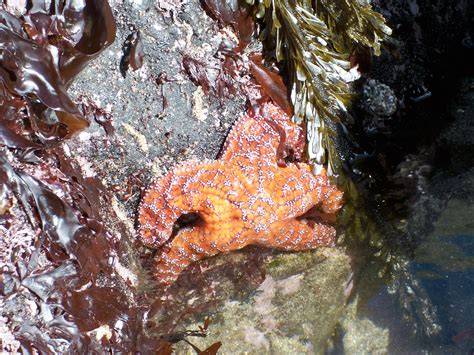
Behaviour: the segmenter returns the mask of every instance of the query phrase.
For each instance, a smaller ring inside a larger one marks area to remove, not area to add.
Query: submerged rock
[[[388,328],[381,327],[376,324],[376,322],[366,318],[357,317],[357,302],[353,302],[347,309],[346,315],[341,325],[345,332],[343,339],[343,344],[344,352],[348,354],[373,353],[379,354],[387,352],[390,338],[390,334]]]
[[[207,338],[188,339],[202,350],[217,340],[223,343],[218,353],[226,354],[245,353],[256,354],[264,354],[306,352],[323,353],[329,340],[334,333],[338,320],[344,311],[347,297],[346,286],[351,274],[350,259],[342,250],[325,248],[316,251],[301,253],[283,253],[272,257],[267,268],[267,275],[263,283],[249,299],[242,301],[229,301],[212,317]],[[178,352],[188,349],[186,344],[177,346]],[[202,319],[186,328],[191,329],[197,328]]]

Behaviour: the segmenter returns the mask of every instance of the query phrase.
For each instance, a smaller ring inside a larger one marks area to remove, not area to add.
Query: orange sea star
[[[183,162],[149,187],[141,203],[139,214],[140,234],[145,243],[155,248],[167,244],[158,257],[155,275],[166,284],[171,284],[189,264],[197,260],[224,252],[240,249],[248,245],[259,245],[285,250],[303,250],[332,245],[335,237],[335,229],[325,222],[332,218],[320,218],[324,215],[333,216],[342,205],[342,194],[334,185],[330,185],[324,171],[318,176],[313,175],[309,165],[302,163],[283,163],[285,153],[297,158],[301,156],[304,141],[302,129],[291,122],[286,114],[271,103],[267,103],[256,113],[249,113],[238,120],[228,137],[221,154],[217,160]],[[179,216],[196,212],[201,219],[193,226],[180,230],[171,238],[173,227]],[[304,217],[319,208],[319,220],[315,221]]]

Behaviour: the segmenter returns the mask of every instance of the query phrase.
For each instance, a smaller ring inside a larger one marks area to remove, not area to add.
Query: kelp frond
[[[335,124],[351,122],[347,110],[351,97],[350,90],[347,83],[357,78],[358,74],[356,70],[351,70],[349,59],[357,46],[371,47],[376,55],[380,53],[381,41],[392,32],[385,24],[382,16],[372,10],[371,6],[355,0],[258,0],[254,5],[256,16],[262,18],[264,26],[261,36],[268,49],[272,49],[276,60],[283,63],[288,70],[291,82],[291,98],[293,102],[296,122],[306,122],[308,130],[308,150],[309,158],[319,164],[328,163],[329,172],[336,175],[340,173],[340,167],[335,148],[331,142],[331,138],[335,133]]]

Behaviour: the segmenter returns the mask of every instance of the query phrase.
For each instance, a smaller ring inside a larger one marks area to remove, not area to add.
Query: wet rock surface
[[[244,98],[236,96],[234,100],[221,100],[207,96],[201,88],[193,83],[183,66],[184,57],[189,57],[203,62],[214,71],[213,76],[219,73],[220,60],[216,54],[222,41],[231,41],[230,35],[219,30],[218,26],[196,2],[163,5],[151,2],[112,2],[117,23],[117,39],[111,48],[87,68],[75,82],[70,92],[78,97],[86,97],[92,104],[105,110],[112,120],[116,134],[110,137],[99,124],[94,124],[89,130],[70,142],[71,152],[86,159],[95,173],[104,178],[109,186],[116,186],[119,191],[121,186],[132,186],[131,200],[125,206],[132,223],[140,188],[179,162],[193,158],[200,159],[215,158],[231,126],[243,110]],[[130,34],[139,31],[144,54],[143,65],[137,70],[130,69],[122,74],[118,69],[123,56],[122,47]]]

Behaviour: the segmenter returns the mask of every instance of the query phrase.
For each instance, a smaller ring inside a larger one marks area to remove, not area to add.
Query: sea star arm
[[[329,216],[332,215],[334,216],[341,208],[343,204],[343,193],[334,185],[327,185],[322,188],[322,194],[324,197],[321,204],[320,210]]]
[[[304,139],[303,130],[297,125],[291,122],[289,118],[283,110],[271,103],[265,103],[259,112],[246,114],[238,119],[228,136],[219,159],[225,161],[236,160],[243,165],[253,165],[257,158],[269,164],[282,166],[284,158],[291,153],[295,158],[300,159],[303,151],[304,143]]]
[[[169,285],[175,281],[181,272],[185,269],[192,263],[203,258],[215,255],[219,252],[217,249],[211,247],[205,236],[205,231],[198,228],[194,228],[189,230],[182,230],[168,246],[167,251],[164,251],[157,256],[156,261],[156,267],[154,273],[161,283]]]
[[[272,178],[268,180],[266,187],[267,193],[272,196],[274,207],[280,219],[295,218],[302,215],[311,210],[317,209],[321,215],[334,215],[341,208],[343,200],[343,193],[334,185],[330,185],[324,170],[318,175],[313,175],[311,166],[299,162],[298,166],[291,164],[286,168],[281,168],[274,173]]]
[[[217,231],[205,224],[200,225],[189,229],[181,230],[156,258],[155,276],[164,284],[171,284],[177,279],[180,273],[192,263],[198,260],[219,254],[220,253],[239,249],[251,243],[252,239],[248,239],[242,244],[232,242],[233,237],[242,233],[243,225],[240,220],[236,220],[235,223],[228,224],[226,228],[223,228]]]
[[[255,244],[259,244],[267,247],[271,247],[282,250],[291,251],[296,251],[314,249],[323,246],[333,246],[335,241],[336,231],[332,226],[323,223],[313,222],[297,219],[291,219],[289,220],[280,220],[273,223],[270,230],[255,241]]]
[[[171,236],[174,224],[180,216],[190,213],[198,213],[204,224],[209,226],[218,225],[220,221],[233,220],[238,220],[242,217],[240,211],[233,206],[232,202],[239,193],[239,186],[232,182],[244,180],[241,176],[238,180],[228,178],[231,174],[223,163],[218,161],[205,161],[203,162],[188,162],[179,165],[169,172],[162,178],[151,185],[144,197],[140,206],[139,213],[140,234],[144,242],[153,247],[158,247],[164,244]],[[234,170],[232,177],[237,177],[239,172]]]

